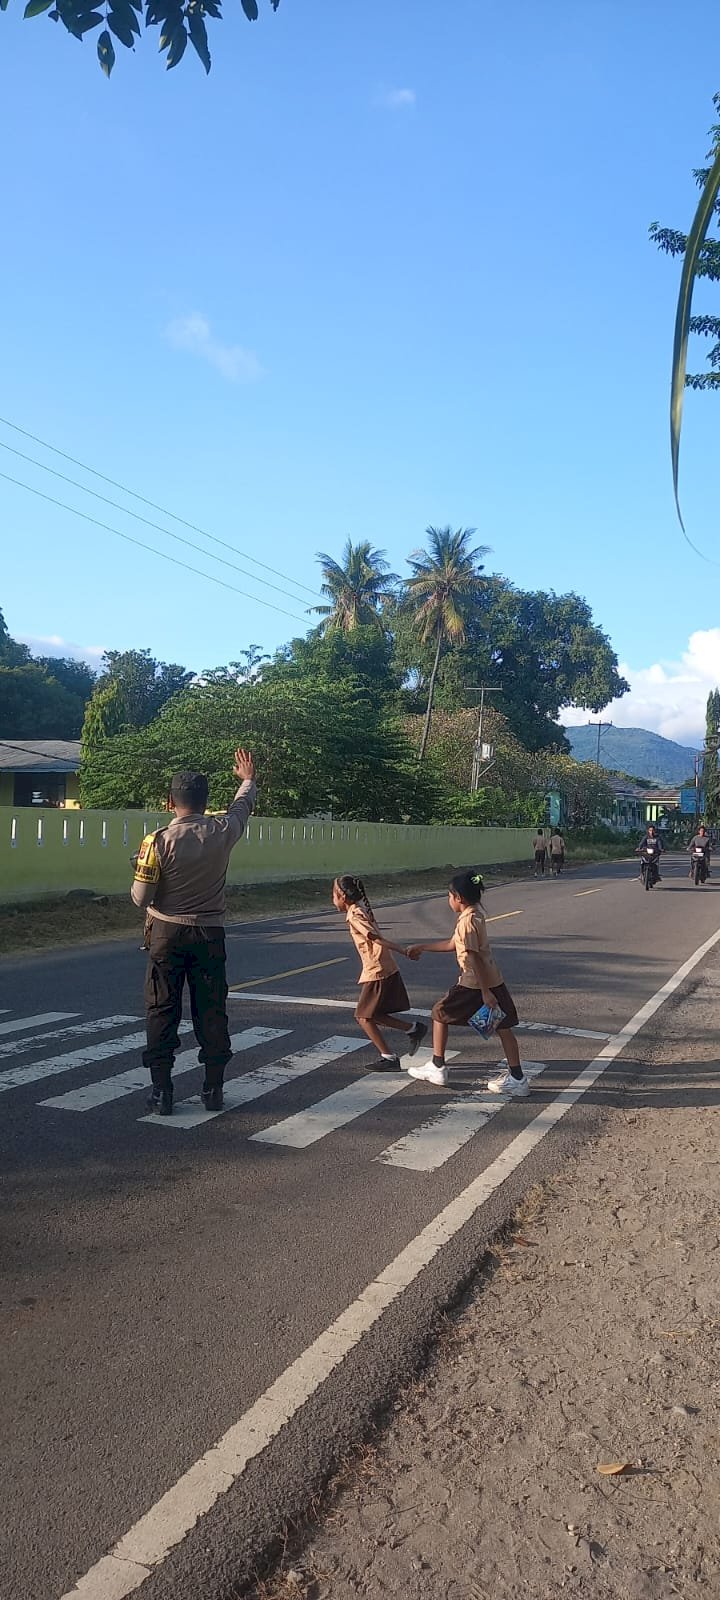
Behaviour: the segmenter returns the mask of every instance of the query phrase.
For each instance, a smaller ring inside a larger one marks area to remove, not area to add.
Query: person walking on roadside
[[[393,944],[381,935],[361,878],[348,874],[336,878],[333,884],[332,898],[335,909],[345,913],[348,929],[361,961],[360,994],[355,1014],[356,1021],[379,1053],[377,1065],[380,1070],[401,1070],[401,1062],[397,1054],[389,1051],[381,1027],[401,1031],[407,1036],[410,1047],[409,1054],[414,1055],[428,1031],[427,1025],[418,1019],[414,1023],[396,1014],[410,1010],[410,1002],[405,985],[392,953],[407,954],[405,947]]]
[[[205,1074],[201,1097],[207,1110],[222,1110],[224,1071],[232,1055],[228,1026],[225,935],[225,881],[231,853],[253,811],[256,797],[255,766],[251,753],[241,748],[235,752],[234,775],[240,784],[226,815],[207,816],[208,779],[197,771],[182,771],[173,776],[168,804],[175,816],[167,826],[145,837],[137,857],[131,895],[135,905],[148,911],[150,922],[145,991],[147,1045],[142,1061],[151,1074],[150,1108],[161,1116],[173,1113],[172,1070],[178,1043],[185,980],[189,987],[192,1021]]]
[[[534,877],[545,876],[545,870],[547,851],[547,843],[542,826],[537,831],[533,841],[534,863]]]
[[[552,832],[549,843],[550,863],[553,876],[561,876],[565,859],[565,842],[559,827],[555,827]]]
[[[449,905],[457,919],[455,934],[448,939],[411,945],[406,954],[415,961],[425,952],[455,953],[460,971],[459,981],[432,1008],[433,1038],[432,1063],[408,1067],[410,1076],[443,1087],[449,1082],[445,1054],[449,1027],[467,1025],[483,1005],[487,1006],[506,1055],[499,1076],[488,1079],[489,1092],[509,1098],[528,1098],[529,1082],[522,1070],[518,1045],[513,1029],[519,1022],[515,1004],[492,953],[481,903],[483,880],[479,872],[471,869],[456,874],[450,881],[448,896]]]

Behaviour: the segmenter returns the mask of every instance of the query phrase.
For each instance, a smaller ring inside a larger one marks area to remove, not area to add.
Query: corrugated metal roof
[[[80,740],[14,740],[0,740],[0,771],[34,773],[48,772],[76,773],[80,763]]]

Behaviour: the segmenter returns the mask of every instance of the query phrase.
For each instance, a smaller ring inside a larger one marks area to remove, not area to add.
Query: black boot
[[[218,1112],[222,1110],[224,1101],[222,1085],[212,1087],[204,1086],[201,1092],[201,1097],[206,1110],[214,1112]]]
[[[153,1086],[147,1105],[152,1112],[161,1116],[168,1116],[172,1114],[173,1108],[173,1089],[172,1085],[165,1087],[159,1087]]]

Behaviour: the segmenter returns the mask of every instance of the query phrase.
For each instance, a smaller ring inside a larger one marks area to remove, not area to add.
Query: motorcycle
[[[638,852],[640,856],[641,878],[644,889],[648,892],[658,881],[659,875],[658,852],[642,849]]]
[[[708,871],[707,855],[706,851],[696,846],[692,851],[691,862],[694,886],[704,885],[707,879]]]

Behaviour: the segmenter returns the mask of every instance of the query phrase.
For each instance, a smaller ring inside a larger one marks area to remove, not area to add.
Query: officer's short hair
[[[175,774],[172,779],[170,793],[174,803],[184,808],[200,813],[205,811],[208,798],[208,781],[206,776],[196,771],[186,770]]]

